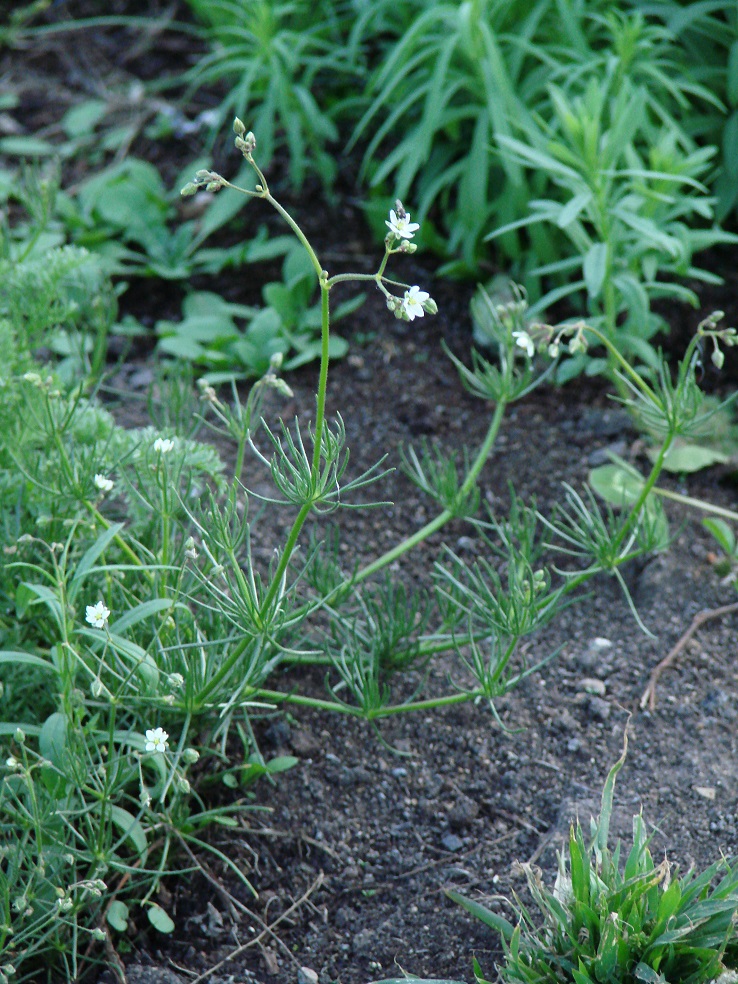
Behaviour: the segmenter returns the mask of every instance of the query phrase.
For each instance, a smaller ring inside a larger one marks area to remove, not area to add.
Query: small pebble
[[[588,677],[580,680],[577,685],[577,689],[596,696],[603,697],[606,691],[606,685],[602,680],[595,678]]]
[[[307,967],[300,967],[297,976],[297,984],[318,984],[319,977],[316,971]]]
[[[442,838],[441,843],[445,849],[451,852],[455,852],[459,850],[463,847],[463,841],[457,836],[453,834],[447,834]]]
[[[590,696],[587,705],[590,716],[594,719],[603,722],[609,718],[611,712],[611,708],[609,703],[601,698],[596,696]]]

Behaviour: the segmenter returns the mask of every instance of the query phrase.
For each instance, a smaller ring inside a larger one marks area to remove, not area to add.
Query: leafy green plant
[[[117,303],[112,285],[98,257],[83,248],[66,243],[64,233],[54,219],[58,190],[58,176],[53,172],[44,174],[40,170],[26,168],[20,178],[7,186],[7,201],[14,201],[23,212],[11,226],[5,215],[0,226],[0,318],[6,319],[21,351],[32,351],[43,345],[66,359],[56,369],[62,376],[71,378],[79,374],[80,367],[96,376],[100,371],[105,353],[107,338],[117,315]],[[15,345],[3,352],[10,362]]]
[[[702,872],[677,877],[668,860],[654,866],[643,816],[633,817],[633,843],[623,865],[619,842],[613,850],[608,843],[616,777],[625,760],[626,749],[606,778],[599,817],[592,820],[590,837],[586,839],[579,822],[571,828],[567,851],[559,856],[559,871],[552,890],[545,887],[539,870],[528,864],[520,865],[542,920],[516,900],[517,925],[479,903],[449,891],[449,896],[501,935],[505,959],[498,969],[502,982],[595,984],[676,981],[704,984],[716,980],[731,980],[738,969],[738,936],[734,919],[738,910],[738,872],[734,863],[722,858]],[[484,984],[481,968],[475,959],[475,975],[479,984]]]
[[[265,375],[275,355],[284,358],[283,368],[288,371],[319,357],[321,314],[319,304],[311,304],[315,290],[314,270],[302,247],[298,243],[288,250],[283,261],[283,281],[268,283],[262,289],[265,307],[257,308],[231,303],[209,292],[196,292],[187,297],[183,305],[184,319],[179,322],[159,321],[155,329],[160,338],[157,349],[162,353],[193,362],[216,373],[207,377],[212,380]],[[363,303],[363,294],[339,306],[333,312],[334,323],[354,311]],[[348,348],[347,342],[332,332],[328,352],[332,359],[344,356]],[[246,327],[241,330],[237,320],[246,321]]]
[[[77,243],[103,257],[109,273],[124,276],[155,276],[169,280],[187,280],[198,273],[216,273],[230,266],[237,266],[258,255],[258,246],[251,241],[231,247],[206,248],[204,244],[209,237],[234,218],[243,203],[219,199],[201,220],[191,219],[171,228],[175,213],[173,200],[156,168],[147,162],[136,158],[127,158],[86,180],[79,188],[74,201],[66,198],[62,201],[62,217]],[[273,255],[273,246],[267,251],[267,257]],[[263,233],[256,243],[264,241]]]
[[[253,118],[255,129],[259,132],[261,157],[267,165],[278,147],[287,147],[290,177],[295,187],[300,188],[308,169],[314,168],[329,187],[336,173],[335,159],[325,148],[339,139],[338,130],[326,106],[327,93],[356,82],[356,68],[344,49],[345,27],[352,17],[351,3],[306,0],[278,2],[263,0],[188,0],[189,7],[204,25],[203,34],[213,49],[185,75],[190,95],[204,86],[225,82],[229,91],[217,110],[212,133],[216,134],[233,114]]]
[[[550,621],[597,574],[617,575],[622,563],[665,546],[658,510],[649,501],[670,446],[699,416],[694,350],[706,337],[723,340],[719,329],[701,327],[674,382],[664,371],[653,387],[638,375],[604,332],[595,327],[531,325],[522,301],[489,314],[494,357],[473,354],[471,368],[453,357],[465,386],[494,408],[480,446],[460,463],[429,449],[404,454],[409,475],[439,507],[430,521],[363,566],[342,570],[340,550],[314,537],[307,557],[298,548],[324,515],[378,504],[368,489],[384,475],[382,459],[363,473],[351,474],[344,420],[328,411],[332,295],[346,281],[377,286],[394,316],[409,322],[436,312],[435,301],[419,286],[388,277],[389,260],[413,252],[417,225],[399,202],[389,213],[383,256],[375,273],[329,275],[297,222],[274,196],[254,156],[255,139],[237,119],[235,140],[254,182],[240,189],[219,174],[202,169],[182,191],[233,189],[274,207],[305,250],[320,293],[320,358],[313,421],[264,425],[259,408],[267,386],[285,392],[276,357],[244,398],[232,381],[230,402],[202,379],[197,415],[182,392],[160,377],[167,409],[156,414],[158,425],[131,430],[120,427],[83,378],[60,380],[52,362],[33,368],[27,337],[0,321],[0,338],[10,346],[7,370],[1,367],[0,446],[0,661],[6,711],[0,729],[5,764],[1,771],[0,960],[28,978],[54,964],[69,980],[79,975],[100,946],[144,921],[165,934],[175,927],[158,890],[163,878],[196,864],[201,851],[212,851],[248,891],[251,885],[235,863],[202,835],[210,824],[235,825],[235,814],[259,801],[213,802],[211,790],[241,788],[293,765],[291,757],[265,761],[254,740],[253,718],[281,706],[317,708],[377,723],[388,716],[473,701],[490,705],[536,670],[520,654],[520,641]],[[537,348],[574,354],[586,344],[604,345],[632,385],[632,399],[662,435],[662,445],[640,492],[618,513],[568,489],[558,514],[548,519],[517,500],[507,517],[475,518],[479,477],[492,452],[508,406],[546,378],[534,359]],[[427,595],[408,591],[391,576],[394,563],[454,519],[473,520],[490,552],[470,563],[443,547],[434,568],[434,590]],[[402,671],[427,665],[439,652],[457,655],[468,682],[431,697],[408,690]],[[259,534],[254,499],[288,513],[285,538],[265,563],[251,544]],[[284,673],[318,663],[326,668],[326,697],[308,696]],[[192,417],[235,443],[235,467],[228,473],[215,447],[196,440]],[[247,491],[254,479],[246,454],[266,470],[274,490]],[[547,559],[557,550],[573,557],[563,574]],[[266,299],[277,308],[291,299],[272,289]],[[298,288],[302,292],[302,267],[293,260]]]
[[[352,41],[357,49],[372,45],[373,29],[392,32],[392,42],[384,45],[366,90],[370,103],[355,128],[351,143],[367,139],[363,171],[376,187],[390,179],[402,198],[410,193],[419,201],[419,216],[445,222],[444,237],[434,242],[451,253],[460,251],[464,261],[448,269],[475,271],[484,256],[483,237],[486,229],[509,225],[525,213],[531,200],[548,195],[554,174],[548,171],[528,175],[503,141],[554,122],[556,105],[549,85],[557,86],[568,101],[584,94],[591,79],[618,89],[623,82],[641,94],[643,117],[670,132],[680,150],[692,154],[696,148],[681,120],[697,105],[721,106],[717,96],[680,69],[679,50],[671,33],[639,13],[612,11],[612,5],[540,2],[524,6],[500,0],[472,0],[461,3],[417,3],[412,20],[386,18],[388,4],[378,4],[357,23]],[[521,260],[530,248],[539,264],[555,261],[560,242],[549,230],[535,229],[527,243],[509,234],[499,244],[508,256]],[[643,155],[652,135],[648,133],[637,151]]]
[[[711,184],[716,198],[715,213],[721,222],[738,205],[738,53],[738,12],[731,0],[697,3],[674,0],[633,0],[636,6],[646,8],[649,16],[660,21],[679,44],[679,62],[675,69],[682,76],[692,78],[717,98],[701,112],[688,111],[683,122],[685,129],[703,144],[710,144],[721,148],[721,167]]]
[[[619,79],[613,70],[603,84],[591,79],[584,95],[571,101],[557,87],[550,88],[557,124],[543,127],[527,126],[527,142],[503,136],[499,138],[505,152],[522,166],[544,173],[561,192],[558,200],[547,198],[531,202],[529,215],[493,232],[491,239],[513,230],[543,223],[559,230],[568,238],[572,255],[531,271],[538,276],[565,273],[569,282],[550,291],[534,305],[535,312],[569,295],[585,293],[590,322],[601,326],[627,356],[653,372],[659,361],[651,340],[666,324],[650,309],[653,299],[667,297],[698,304],[697,296],[678,279],[719,282],[718,276],[693,264],[693,254],[711,245],[736,241],[736,237],[715,227],[705,229],[693,227],[695,217],[712,220],[712,202],[699,179],[705,175],[712,152],[711,148],[685,153],[673,129],[654,130],[648,121],[646,92]],[[578,360],[571,361],[557,374],[560,381],[585,368],[589,374],[613,370],[610,363],[590,360],[582,353]],[[647,155],[639,150],[650,133]]]

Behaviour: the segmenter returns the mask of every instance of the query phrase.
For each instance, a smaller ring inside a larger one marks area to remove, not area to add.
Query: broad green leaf
[[[56,672],[56,667],[50,661],[34,655],[18,651],[0,651],[0,664],[13,664],[26,665],[53,672]]]
[[[600,982],[605,982],[609,981],[617,963],[617,950],[618,942],[621,931],[618,926],[618,918],[617,913],[610,913],[605,920],[605,925],[601,935],[594,964],[595,975]]]
[[[173,921],[163,908],[156,904],[151,904],[147,909],[147,914],[149,921],[159,932],[167,934],[173,932],[175,925]]]
[[[50,156],[58,153],[58,148],[49,142],[33,136],[7,136],[0,139],[0,153],[10,156],[29,157],[35,157]]]
[[[607,502],[620,507],[633,504],[641,493],[645,483],[639,474],[634,475],[617,464],[611,464],[599,467],[591,471],[588,478],[589,484],[596,493]]]
[[[341,303],[336,306],[331,313],[331,323],[334,323],[357,310],[364,304],[367,294],[361,293],[355,297]]]
[[[204,355],[205,351],[204,347],[198,343],[189,339],[183,338],[175,334],[161,338],[157,344],[157,350],[185,361],[198,361]]]
[[[599,296],[602,290],[607,271],[608,247],[606,243],[596,243],[590,247],[583,259],[583,276],[588,293],[591,298],[595,298]]]
[[[642,981],[646,984],[666,984],[664,977],[645,963],[641,962],[635,967],[634,975],[637,979]]]
[[[64,623],[62,609],[58,596],[50,589],[44,585],[26,582],[22,582],[16,590],[15,600],[17,616],[22,619],[32,605],[43,603],[49,609],[58,627],[62,630]]]
[[[112,525],[100,535],[93,545],[87,550],[78,563],[71,581],[68,587],[68,595],[69,601],[73,605],[82,582],[90,571],[97,560],[123,528],[123,522]]]
[[[268,774],[276,774],[288,770],[298,764],[299,764],[299,759],[294,756],[282,756],[271,759],[266,765],[266,770]]]
[[[110,926],[118,932],[122,933],[126,931],[128,927],[128,922],[129,910],[125,903],[119,900],[114,900],[107,909],[106,915],[106,919]]]
[[[150,695],[156,694],[159,678],[159,670],[152,656],[137,644],[109,630],[107,638],[111,647],[121,658],[125,662],[132,665],[135,673],[142,682],[146,693]],[[80,635],[89,635],[99,643],[100,635],[91,633],[87,630],[80,630]]]
[[[728,58],[726,83],[727,93],[727,98],[730,105],[734,107],[738,106],[738,40],[734,40],[730,47]]]
[[[723,464],[730,460],[729,456],[717,450],[700,445],[692,444],[675,444],[670,450],[663,464],[665,470],[674,473],[692,473],[715,464]],[[654,460],[657,455],[657,452],[650,450],[648,455]]]
[[[173,599],[159,598],[143,602],[130,609],[122,616],[114,622],[110,624],[110,631],[118,633],[146,619],[163,611],[171,609],[175,603]]]
[[[108,105],[103,99],[91,99],[75,105],[62,116],[61,124],[67,136],[71,138],[77,138],[89,135],[93,132],[96,125],[107,113]]]
[[[562,208],[556,221],[558,227],[564,229],[573,222],[590,203],[592,200],[592,192],[588,189],[577,194]]]
[[[145,860],[148,849],[148,842],[146,834],[142,825],[132,814],[120,806],[115,805],[110,808],[110,820],[119,831],[124,840],[129,841],[141,860]]]
[[[290,371],[300,366],[320,357],[321,345],[320,340],[316,339],[303,347],[301,345],[299,353],[285,362],[283,367],[285,371]],[[329,341],[329,357],[333,360],[343,358],[348,350],[348,342],[340,336],[331,333]]]
[[[227,316],[212,313],[204,316],[190,316],[178,323],[173,324],[175,335],[178,339],[204,344],[210,344],[227,341],[238,336],[238,331],[231,319]],[[165,323],[157,327],[157,333],[167,330],[172,323]]]
[[[509,941],[513,936],[514,928],[508,920],[475,901],[467,898],[453,890],[447,890],[445,894],[453,901],[465,908],[469,913],[500,934],[503,939]]]
[[[65,715],[60,712],[54,712],[46,720],[42,726],[39,736],[39,750],[42,757],[49,760],[55,768],[62,772],[64,771],[66,756],[67,722]]]

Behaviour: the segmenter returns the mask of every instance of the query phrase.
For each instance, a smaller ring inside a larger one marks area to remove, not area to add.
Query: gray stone
[[[590,715],[593,719],[603,722],[609,718],[611,712],[611,708],[609,703],[601,698],[596,696],[590,696],[587,702],[587,708]]]
[[[441,843],[445,849],[451,852],[455,852],[459,850],[463,847],[463,841],[456,834],[447,834],[442,838]]]

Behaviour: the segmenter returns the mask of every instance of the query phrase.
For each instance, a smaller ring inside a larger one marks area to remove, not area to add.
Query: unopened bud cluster
[[[236,148],[247,158],[251,157],[256,147],[256,138],[252,131],[247,132],[244,123],[236,116],[233,126],[233,130],[236,135],[235,142]]]
[[[725,359],[724,353],[720,347],[721,342],[725,347],[731,347],[738,344],[738,336],[734,328],[719,329],[717,326],[724,316],[724,311],[715,311],[701,322],[698,328],[698,335],[712,339],[713,348],[711,360],[716,369],[722,369]]]
[[[213,193],[217,192],[226,185],[225,179],[216,172],[205,169],[197,171],[194,179],[183,187],[180,192],[182,197],[186,197],[191,196],[202,190]]]

